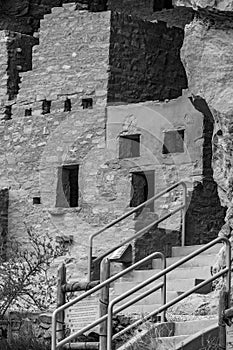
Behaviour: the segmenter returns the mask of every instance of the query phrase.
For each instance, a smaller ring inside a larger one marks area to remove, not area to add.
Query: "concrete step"
[[[167,282],[167,291],[174,291],[183,292],[197,285],[197,282],[195,278],[187,278],[185,279],[168,279]],[[138,285],[138,281],[133,281],[131,282],[116,282],[114,285],[114,290],[116,294],[121,294],[133,288]],[[164,280],[161,278],[154,282],[153,282],[140,290],[142,292],[146,290],[148,290],[157,285]]]
[[[167,280],[174,279],[196,278],[203,279],[207,279],[211,276],[210,271],[210,267],[208,266],[204,266],[200,267],[190,267],[189,269],[185,268],[178,268],[174,270],[167,274]],[[162,270],[160,269],[152,269],[150,270],[135,270],[128,274],[122,277],[119,281],[125,282],[128,281],[141,282],[160,272]]]
[[[135,314],[142,316],[150,313],[155,310],[157,310],[160,306],[160,304],[153,304],[155,305],[147,304],[135,304],[125,309],[118,314],[126,315],[130,315]]]
[[[210,267],[214,262],[216,258],[216,256],[212,254],[204,255],[206,254],[197,256],[190,260],[186,262],[181,265],[183,267],[198,267],[209,266],[210,269]],[[178,257],[170,257],[172,258],[167,258],[167,266],[169,266],[177,262],[182,258]],[[161,269],[161,260],[159,259],[154,259],[152,263],[152,267],[156,269]]]
[[[212,318],[214,319],[203,319],[182,322],[175,322],[175,335],[179,336],[180,335],[188,335],[195,334],[195,333],[208,327],[213,324],[217,323],[217,318]]]
[[[152,306],[156,304],[156,305],[161,306],[161,292],[159,291],[157,291],[153,293],[137,302],[137,305],[152,305]],[[126,298],[116,304],[116,306],[117,308],[117,305],[121,305],[125,303],[130,300],[131,300],[141,294],[139,293],[134,293],[133,295]],[[172,300],[178,296],[178,293],[175,291],[168,291],[167,294],[167,301],[171,301]],[[117,294],[118,293],[110,293],[110,300],[112,300],[121,295],[121,293]]]
[[[176,247],[172,247],[172,256],[175,257],[179,257],[186,256],[204,246],[205,245],[191,245],[193,246]],[[220,244],[216,244],[216,245],[210,248],[201,254],[209,255],[210,254],[214,254],[216,255],[222,247],[223,246],[220,242]]]
[[[150,349],[163,350],[172,350],[181,342],[189,336],[186,335],[179,335],[181,336],[177,336],[156,338],[153,340],[151,345],[154,346]]]

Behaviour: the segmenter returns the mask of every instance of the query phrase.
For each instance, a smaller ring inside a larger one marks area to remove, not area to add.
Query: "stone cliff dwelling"
[[[2,254],[7,258],[7,240],[13,236],[22,242],[26,242],[27,227],[33,226],[39,232],[43,232],[56,239],[60,237],[72,237],[65,259],[69,258],[70,272],[78,265],[78,276],[84,279],[86,275],[88,236],[99,228],[147,200],[162,190],[182,179],[187,180],[189,205],[186,215],[186,245],[207,243],[216,237],[226,220],[231,220],[231,209],[226,216],[227,207],[231,208],[232,194],[231,150],[232,146],[231,97],[231,87],[227,85],[228,73],[222,70],[219,56],[214,63],[211,54],[211,45],[225,57],[223,65],[229,65],[229,39],[232,26],[226,9],[217,8],[212,12],[194,0],[94,0],[64,1],[60,0],[40,1],[34,0],[16,1],[0,1],[0,71],[1,77],[0,100],[0,133],[1,165],[0,169],[1,237]],[[156,202],[139,211],[126,224],[121,223],[97,240],[93,254],[97,255],[138,231],[149,222],[179,205],[179,190],[175,190]],[[156,249],[170,256],[172,246],[180,245],[181,214],[177,213],[172,220],[168,220],[153,228],[153,236],[147,234],[133,243],[133,260],[137,261]],[[229,31],[223,28],[228,25]]]

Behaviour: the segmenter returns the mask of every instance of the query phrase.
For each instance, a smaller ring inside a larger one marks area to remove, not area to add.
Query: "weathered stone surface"
[[[206,101],[212,111],[215,123],[213,142],[213,159],[214,177],[219,186],[219,192],[223,205],[229,205],[232,199],[232,152],[233,148],[232,129],[233,97],[233,87],[232,89],[233,75],[232,43],[233,31],[231,28],[224,28],[223,22],[221,29],[202,19],[196,19],[185,28],[185,38],[181,53],[182,58],[188,78],[190,90],[194,95],[203,97]]]
[[[206,100],[211,109],[221,113],[227,113],[232,114],[233,110],[233,72],[232,67],[233,61],[232,52],[233,44],[232,42],[233,30],[219,30],[214,28],[200,20],[195,20],[185,28],[185,37],[181,53],[181,57],[188,77],[189,87],[190,91],[196,96],[200,96]]]
[[[233,11],[233,2],[230,0],[175,0],[174,3],[177,6],[182,6],[191,7],[196,10],[201,9],[215,10],[222,11]]]

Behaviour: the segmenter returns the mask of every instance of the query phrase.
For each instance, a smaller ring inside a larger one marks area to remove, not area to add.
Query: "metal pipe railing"
[[[147,226],[142,229],[134,234],[132,237],[130,237],[109,250],[98,257],[93,261],[95,263],[102,260],[104,258],[122,246],[131,242],[145,233],[154,226],[157,225],[163,221],[167,219],[176,213],[185,208],[185,205],[181,205],[181,206],[175,209],[171,212],[165,215],[161,218],[157,220],[154,221]]]
[[[166,259],[163,253],[159,252],[155,252],[144,258],[126,269],[111,277],[95,287],[72,300],[56,309],[53,313],[52,318],[52,345],[50,349],[55,350],[66,344],[68,342],[72,340],[79,335],[80,335],[107,319],[107,315],[100,318],[90,325],[64,339],[56,344],[56,331],[57,315],[62,312],[69,307],[77,303],[93,293],[97,292],[99,290],[107,285],[111,283],[138,267],[147,262],[148,260],[156,258],[160,258],[163,262],[163,266],[166,266]],[[165,289],[166,287],[166,279],[165,284],[163,283]],[[166,294],[166,290],[164,290],[164,294]]]
[[[140,325],[152,317],[166,310],[178,302],[182,300],[196,291],[202,287],[218,278],[227,273],[226,284],[226,290],[228,297],[228,305],[230,305],[231,278],[231,245],[229,240],[225,237],[219,237],[202,247],[168,267],[164,270],[159,273],[155,276],[154,281],[166,274],[170,272],[184,263],[190,260],[194,257],[207,250],[211,247],[220,242],[224,242],[227,245],[226,256],[227,267],[210,278],[194,287],[161,307],[147,315],[142,319],[135,322],[118,333],[112,337],[111,330],[107,336],[107,350],[111,350],[112,343],[112,339],[116,339],[117,337],[121,336],[130,330]],[[112,310],[113,306],[116,302],[112,301],[109,305],[108,310],[108,332],[112,321]],[[117,301],[118,303],[120,300],[120,296]]]
[[[114,335],[112,338],[114,341],[117,337],[121,336],[132,329],[135,328],[151,318],[157,315],[182,300],[189,296],[202,287],[203,287],[211,282],[227,273],[228,273],[229,269],[227,266],[226,268],[222,270],[207,280],[204,281],[199,284],[191,289],[181,294],[181,295],[174,299],[169,302],[163,306],[145,316],[141,319],[135,322],[121,331]],[[108,347],[107,350],[111,350],[111,347]],[[110,340],[108,340],[108,344],[110,344]]]
[[[185,214],[187,207],[187,186],[185,182],[184,181],[180,181],[175,184],[162,191],[143,203],[136,207],[131,210],[120,217],[114,220],[105,226],[101,229],[94,233],[89,236],[88,262],[88,281],[91,281],[92,258],[93,246],[93,242],[94,238],[103,232],[112,227],[123,220],[139,210],[140,209],[154,201],[179,186],[183,186],[183,195],[184,205],[180,210],[184,211],[183,212],[182,219],[182,247],[185,243]],[[116,248],[110,251],[112,252],[120,247],[121,247],[124,243],[123,244],[119,246],[119,245],[115,247]],[[110,254],[109,252],[107,255]],[[163,221],[165,220],[164,218]],[[104,257],[106,256],[105,254]]]

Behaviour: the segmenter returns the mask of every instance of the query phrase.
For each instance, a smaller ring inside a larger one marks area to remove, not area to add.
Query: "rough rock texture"
[[[213,178],[212,155],[213,155],[212,146],[212,141],[214,126],[214,119],[212,114],[205,101],[201,98],[193,98],[192,101],[196,109],[202,112],[204,116],[203,135],[203,179],[202,183],[198,182],[194,188],[194,190],[191,195],[190,201],[186,215],[186,244],[190,245],[193,244],[204,244],[217,237],[219,231],[224,223],[224,220],[226,212],[226,208],[221,205],[217,189],[217,184]]]
[[[197,19],[186,27],[185,32],[185,38],[182,50],[182,58],[188,77],[190,90],[194,95],[203,97],[211,110],[215,121],[215,128],[213,141],[214,145],[213,163],[214,171],[214,177],[218,184],[222,202],[229,205],[232,199],[232,147],[233,147],[231,134],[232,130],[233,94],[232,81],[233,83],[233,73],[232,66],[233,62],[232,55],[232,41],[233,33],[232,29],[222,27],[221,29],[213,27],[210,22],[205,22],[201,19]]]
[[[227,214],[225,220],[228,227],[233,228],[233,224],[232,220],[233,214],[232,206],[233,202],[233,169],[232,165],[233,143],[232,133],[233,133],[232,115],[233,111],[233,68],[233,60],[232,56],[233,40],[232,18],[233,12],[233,2],[229,0],[217,1],[196,1],[176,1],[176,5],[182,5],[193,6],[198,12],[196,17],[193,22],[186,26],[185,31],[185,38],[181,53],[182,59],[188,78],[190,91],[195,96],[200,96],[205,99],[212,113],[215,122],[213,140],[213,162],[214,178],[218,185],[218,190],[222,205],[228,205]],[[206,11],[198,11],[204,7]]]
[[[230,0],[175,0],[174,3],[177,6],[182,6],[191,7],[196,10],[201,9],[207,9],[211,11],[217,10],[220,11],[229,11],[229,12],[233,11],[233,2]]]

